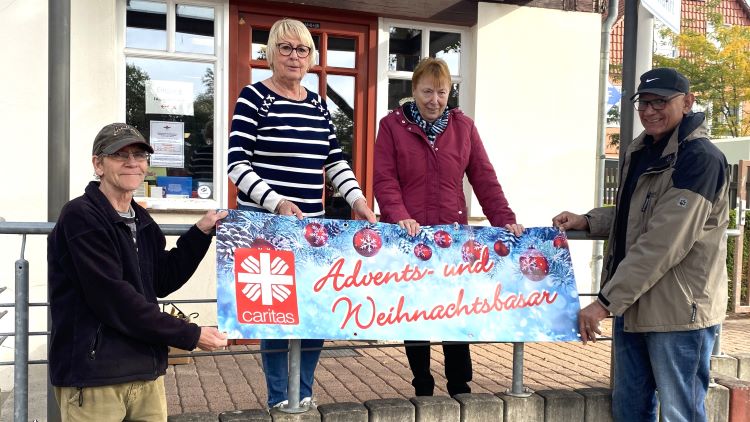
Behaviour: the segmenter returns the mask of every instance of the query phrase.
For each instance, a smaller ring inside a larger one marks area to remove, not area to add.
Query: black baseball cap
[[[150,153],[154,153],[153,149],[137,129],[125,123],[111,123],[101,129],[95,138],[92,151],[93,155],[111,154],[118,151],[124,147],[136,144],[141,146]]]
[[[689,82],[686,77],[673,68],[655,68],[644,73],[640,78],[640,83],[636,92],[631,98],[631,101],[641,94],[650,93],[661,96],[666,97],[679,93],[687,94],[689,91]]]

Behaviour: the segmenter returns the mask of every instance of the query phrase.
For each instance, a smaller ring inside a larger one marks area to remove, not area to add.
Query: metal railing
[[[45,331],[29,332],[29,307],[46,307],[49,322],[49,304],[44,302],[29,302],[29,262],[24,258],[26,239],[26,235],[48,235],[55,223],[16,222],[4,222],[0,219],[0,234],[13,234],[22,236],[21,255],[15,264],[15,303],[0,303],[0,309],[15,307],[15,331],[11,333],[0,333],[0,338],[7,336],[15,336],[15,347],[14,362],[0,362],[0,366],[14,365],[14,422],[28,421],[28,364],[47,364],[47,360],[29,360],[29,336],[47,336],[48,345],[50,333],[49,328]],[[301,340],[289,340],[289,357],[289,404],[284,410],[293,414],[306,410],[299,407],[299,382],[300,356],[301,351],[314,350],[332,350],[346,348],[401,347],[401,344],[377,344],[337,346],[325,346],[321,348],[301,349]],[[519,397],[529,396],[532,392],[523,383],[524,342],[513,342],[512,378],[511,388],[505,392],[509,395]],[[264,353],[258,350],[226,351],[174,354],[173,357],[196,356],[209,356]],[[178,236],[186,232],[191,226],[187,224],[164,224],[159,226],[165,235]],[[52,396],[48,396],[47,410],[49,421],[59,420],[59,410]],[[603,237],[596,237],[580,231],[570,231],[566,233],[570,240],[603,240]],[[215,303],[217,299],[184,299],[182,300],[163,300],[158,303]],[[720,354],[720,329],[714,349],[715,354]],[[739,236],[739,230],[730,231],[728,236]],[[596,293],[579,293],[579,296],[596,296]],[[423,344],[437,345],[442,342],[424,342]],[[597,340],[611,340],[611,337],[601,337]],[[279,352],[285,350],[269,350],[264,352]]]

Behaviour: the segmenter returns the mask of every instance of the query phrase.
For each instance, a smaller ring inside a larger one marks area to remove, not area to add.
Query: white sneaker
[[[317,404],[312,397],[304,397],[300,402],[300,407],[309,408],[317,408]]]
[[[269,411],[269,412],[273,409],[282,409],[287,407],[288,405],[288,400],[285,400],[280,402],[275,404],[275,405],[268,409]]]

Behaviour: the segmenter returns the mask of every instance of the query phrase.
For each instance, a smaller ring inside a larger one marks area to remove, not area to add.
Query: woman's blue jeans
[[[702,329],[686,331],[631,333],[624,331],[624,322],[622,317],[616,317],[614,321],[614,358],[615,370],[612,402],[614,421],[619,422],[641,421],[646,422],[657,421],[657,393],[662,422],[699,422],[706,421],[705,407],[704,403],[709,383],[710,358],[718,325]]]
[[[288,349],[289,340],[261,340],[260,347],[262,352],[262,360],[267,387],[268,395],[267,403],[269,408],[280,402],[288,399],[288,352],[265,353],[264,351],[278,349]],[[314,374],[320,355],[320,350],[301,351],[300,376],[300,400],[306,397],[312,397],[312,388],[314,381]],[[306,340],[301,340],[301,348],[319,348],[323,346],[324,340]]]
[[[288,349],[289,340],[280,339],[278,340],[261,340],[260,345],[263,367],[267,386],[268,396],[267,403],[269,408],[283,401],[288,400],[288,355],[286,351],[282,352],[264,353],[269,350]],[[306,397],[312,397],[312,388],[314,381],[314,374],[320,355],[320,350],[301,351],[300,374],[300,400]],[[322,348],[324,340],[301,340],[301,348]],[[238,209],[259,212],[264,212],[257,209],[239,205]]]

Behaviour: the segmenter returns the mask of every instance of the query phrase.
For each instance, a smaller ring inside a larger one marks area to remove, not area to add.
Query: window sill
[[[134,197],[135,201],[149,211],[162,212],[170,212],[175,211],[179,212],[188,211],[195,211],[204,212],[208,210],[220,208],[218,201],[211,199],[187,198],[164,198],[142,197]]]

